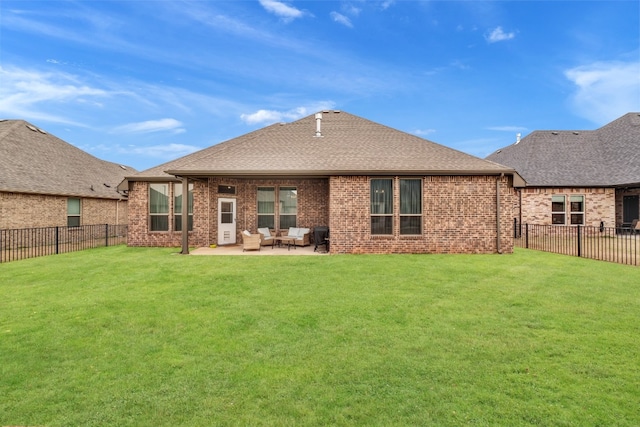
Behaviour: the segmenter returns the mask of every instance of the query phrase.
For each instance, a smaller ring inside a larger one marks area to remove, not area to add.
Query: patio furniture
[[[277,236],[275,237],[274,238],[274,243],[273,247],[277,242],[278,247],[282,247],[283,243],[287,245],[287,249],[290,250],[292,244],[295,250],[296,248],[295,239],[294,237],[282,236]]]
[[[318,247],[323,246],[327,253],[329,250],[329,228],[325,226],[315,226],[314,229],[314,252],[318,250]]]
[[[297,246],[306,246],[310,245],[310,228],[303,228],[291,227],[285,232],[281,233],[281,235],[287,237],[294,238],[295,244]]]
[[[276,235],[276,234],[275,230],[270,229],[266,227],[262,228],[258,228],[257,230],[258,232],[261,236],[261,246],[266,246],[270,245],[273,246],[275,241],[274,239]]]
[[[243,242],[243,252],[247,250],[261,250],[261,234],[251,234],[248,230],[244,230],[241,234]]]

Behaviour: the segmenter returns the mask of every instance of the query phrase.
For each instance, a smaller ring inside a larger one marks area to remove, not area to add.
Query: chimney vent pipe
[[[315,136],[317,137],[321,137],[322,136],[321,131],[321,125],[322,117],[322,113],[317,113],[315,114],[316,124],[316,132]]]

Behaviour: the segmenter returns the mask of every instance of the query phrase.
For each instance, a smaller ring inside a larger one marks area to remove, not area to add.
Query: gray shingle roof
[[[66,142],[22,120],[2,120],[0,124],[0,191],[11,192],[114,199],[124,198],[117,190],[117,186],[127,174],[136,173],[135,169],[101,160]]]
[[[629,113],[598,129],[591,131],[535,131],[525,137],[518,143],[503,148],[490,155],[486,159],[513,167],[526,180],[527,186],[622,186],[640,183],[640,113]]]
[[[431,174],[481,174],[514,173],[513,169],[496,164],[345,112],[335,111],[323,111],[321,122],[321,136],[316,136],[317,121],[314,114],[290,123],[274,124],[145,171],[133,176],[130,180],[143,180],[147,178],[168,177],[165,173],[191,175],[197,174],[247,176],[251,175],[324,176],[343,174]]]

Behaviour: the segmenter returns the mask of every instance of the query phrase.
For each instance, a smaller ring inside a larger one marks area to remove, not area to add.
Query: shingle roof
[[[323,176],[343,174],[381,174],[402,173],[447,174],[451,173],[474,174],[513,174],[513,169],[496,164],[345,112],[335,111],[324,111],[320,122],[321,136],[316,136],[317,120],[314,114],[293,122],[274,124],[145,171],[133,176],[130,180],[143,180],[147,178],[167,177],[166,172],[176,175],[223,175],[246,176],[252,175]]]
[[[640,113],[629,113],[598,129],[591,131],[535,131],[525,137],[518,143],[503,148],[490,155],[486,159],[513,167],[526,180],[527,186],[622,186],[640,183]]]
[[[66,142],[22,120],[1,120],[0,125],[0,191],[12,192],[115,199],[123,199],[123,195],[117,192],[117,186],[127,174],[135,173],[136,169],[101,160]]]

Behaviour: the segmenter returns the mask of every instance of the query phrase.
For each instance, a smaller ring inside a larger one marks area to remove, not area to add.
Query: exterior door
[[[639,218],[640,209],[639,196],[635,195],[630,196],[623,196],[623,223],[631,223],[635,219]]]
[[[218,201],[218,245],[236,244],[236,199],[220,198]]]

